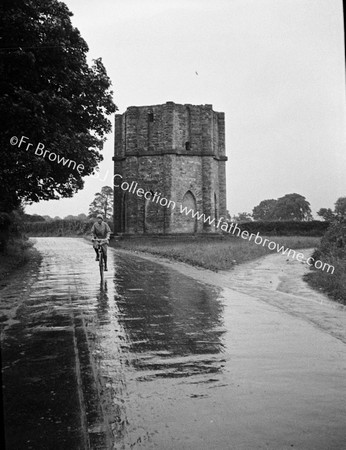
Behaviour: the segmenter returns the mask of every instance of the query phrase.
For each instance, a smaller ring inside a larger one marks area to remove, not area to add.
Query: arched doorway
[[[182,206],[182,211],[186,211],[181,214],[180,232],[187,233],[193,233],[197,232],[197,217],[193,217],[193,213],[197,212],[197,205],[196,200],[194,196],[191,191],[187,191],[183,197]]]

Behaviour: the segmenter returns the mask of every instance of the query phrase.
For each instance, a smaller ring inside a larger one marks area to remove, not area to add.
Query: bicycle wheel
[[[103,281],[104,275],[104,270],[103,255],[103,251],[101,247],[99,254],[99,263],[100,273],[101,281]]]

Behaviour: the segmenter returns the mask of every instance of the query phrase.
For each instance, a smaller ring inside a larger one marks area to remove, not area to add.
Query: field
[[[176,260],[185,262],[189,264],[213,270],[214,271],[230,269],[236,265],[252,260],[273,252],[272,250],[244,239],[231,236],[177,236],[175,237],[155,237],[125,238],[116,242],[114,246],[133,251],[149,253]],[[314,248],[318,246],[320,241],[320,237],[292,236],[272,236],[268,239],[291,249]]]

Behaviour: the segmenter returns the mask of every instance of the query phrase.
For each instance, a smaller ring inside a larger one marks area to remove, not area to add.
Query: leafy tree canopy
[[[342,218],[346,219],[346,197],[339,197],[335,204],[335,214],[336,214],[338,218]]]
[[[113,214],[113,200],[114,196],[113,189],[108,186],[103,186],[100,193],[96,193],[94,201],[90,204],[89,213],[89,218],[95,218],[98,214],[102,214],[105,220],[110,219]]]
[[[69,215],[65,216],[63,220],[76,220],[76,216],[72,215]]]
[[[70,18],[72,14],[64,3],[57,0],[4,0],[0,9],[2,21],[0,55],[0,108],[3,132],[0,141],[1,162],[0,171],[0,210],[9,211],[17,207],[22,202],[33,202],[70,196],[83,187],[82,177],[93,173],[95,168],[102,158],[100,153],[107,133],[111,131],[111,121],[106,117],[117,109],[112,100],[111,82],[100,59],[95,60],[91,68],[85,59],[89,48],[77,29],[72,26]],[[50,152],[80,164],[80,170],[48,159]],[[35,149],[40,142],[49,153],[45,157],[35,155]],[[11,145],[10,140],[15,135],[19,140],[23,136],[27,137],[26,144]],[[27,143],[33,144],[27,149]]]
[[[28,222],[44,222],[46,221],[45,217],[37,214],[29,215],[31,214],[23,214],[22,217],[23,221]]]
[[[335,219],[335,215],[333,211],[329,208],[321,208],[318,212],[317,210],[317,215],[321,217],[326,221],[331,221]]]
[[[294,193],[292,194],[288,194],[278,199],[274,209],[274,215],[276,220],[294,220],[301,221],[312,220],[312,216],[311,212],[310,203],[306,200],[304,196]]]
[[[303,221],[312,220],[312,216],[311,212],[310,203],[301,195],[295,193],[291,194],[288,194],[276,200],[272,199],[265,200],[263,201],[253,209],[253,217],[255,220],[270,221]]]
[[[53,218],[48,215],[44,215],[42,216],[46,222],[50,222],[53,221]]]
[[[275,220],[273,212],[275,207],[277,203],[277,200],[273,199],[267,199],[269,200],[264,200],[260,202],[260,204],[254,207],[252,215],[254,219],[254,220],[267,221]]]
[[[68,215],[63,218],[63,220],[69,220],[80,221],[84,221],[88,219],[86,215],[87,214],[82,213],[81,214],[75,215]]]
[[[342,221],[346,219],[346,197],[339,197],[335,203],[335,207],[333,212],[330,208],[322,208],[316,213],[321,217],[326,221]]]

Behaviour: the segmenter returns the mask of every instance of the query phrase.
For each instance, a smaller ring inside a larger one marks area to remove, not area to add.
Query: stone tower
[[[159,234],[209,232],[217,232],[216,223],[222,216],[226,218],[226,190],[225,163],[228,159],[225,155],[225,134],[224,113],[214,112],[211,105],[184,105],[167,102],[166,104],[153,106],[129,107],[126,112],[115,116],[114,194],[114,232],[136,234],[150,233]],[[193,212],[198,212],[199,218],[193,216]],[[185,213],[191,209],[190,214]]]

